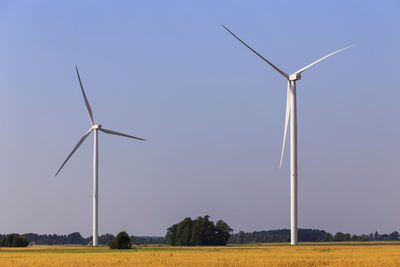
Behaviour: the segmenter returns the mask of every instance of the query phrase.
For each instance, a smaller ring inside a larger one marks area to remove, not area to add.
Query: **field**
[[[347,242],[343,243],[303,243],[296,247],[292,247],[286,244],[271,244],[216,247],[180,247],[158,246],[138,246],[128,251],[116,250],[111,250],[106,247],[64,246],[32,246],[25,248],[0,248],[0,266],[7,266],[400,266],[400,242],[371,242],[355,243]]]

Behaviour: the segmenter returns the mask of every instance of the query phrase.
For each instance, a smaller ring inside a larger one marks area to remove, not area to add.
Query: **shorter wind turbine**
[[[290,126],[290,180],[291,202],[291,244],[296,246],[298,237],[297,234],[298,230],[297,221],[297,145],[297,120],[296,87],[296,81],[301,79],[301,74],[310,67],[332,55],[352,47],[353,46],[348,46],[327,55],[302,68],[290,75],[286,73],[273,64],[257,52],[238,37],[226,27],[222,25],[227,31],[243,44],[287,79],[287,88],[286,109],[283,142],[281,153],[280,164],[279,168],[281,168],[286,138],[289,116],[291,121]]]
[[[86,139],[93,130],[94,134],[94,143],[93,166],[93,243],[92,241],[93,246],[98,246],[98,130],[107,134],[122,136],[139,140],[144,141],[146,140],[144,139],[115,131],[104,128],[99,124],[95,124],[94,121],[92,111],[85,93],[80,77],[77,66],[75,66],[81,90],[84,100],[89,116],[91,127],[83,136],[79,141],[58,170],[55,175],[56,177],[67,162],[79,147]]]

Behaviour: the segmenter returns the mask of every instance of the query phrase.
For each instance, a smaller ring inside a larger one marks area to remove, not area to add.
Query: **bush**
[[[29,241],[27,240],[25,236],[14,233],[13,234],[9,234],[1,238],[0,239],[0,247],[26,247],[29,245]]]
[[[116,238],[109,243],[109,247],[112,249],[130,249],[131,247],[130,241],[132,240],[130,238],[126,231],[123,231],[119,233]]]

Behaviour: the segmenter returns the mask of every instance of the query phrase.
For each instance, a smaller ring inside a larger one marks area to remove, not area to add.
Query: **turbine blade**
[[[289,115],[290,115],[291,99],[291,88],[290,81],[288,81],[287,91],[287,95],[286,100],[287,98],[286,105],[286,110],[285,121],[284,132],[282,148],[279,168],[281,168],[284,152],[285,145],[286,141],[287,132]]]
[[[91,132],[92,131],[92,127],[90,130],[85,133],[83,137],[79,140],[77,144],[72,151],[68,156],[56,173],[55,176],[59,175],[58,174],[70,158],[79,147],[85,140]]]
[[[351,45],[349,46],[348,46],[344,48],[338,50],[319,59],[310,64],[303,68],[295,72],[294,74],[299,74],[300,72],[300,74],[312,66],[321,61],[325,59],[330,56],[347,49],[352,47],[355,45]]]
[[[229,29],[223,25],[222,25],[225,29],[237,39],[243,44],[257,55],[266,62],[272,67],[284,76],[284,77],[288,78],[290,76],[284,72],[262,56],[248,45],[239,38],[232,32]]]
[[[94,125],[94,121],[92,111],[87,98],[81,81],[78,69],[76,65],[75,64],[77,74],[79,81],[81,89],[82,94],[84,99],[85,104],[87,108],[88,114],[89,112],[89,116],[91,123],[91,125]]]
[[[146,141],[146,139],[141,138],[129,135],[115,131],[113,131],[108,129],[102,128],[97,129],[105,133],[109,134],[122,136],[135,139],[143,141]]]

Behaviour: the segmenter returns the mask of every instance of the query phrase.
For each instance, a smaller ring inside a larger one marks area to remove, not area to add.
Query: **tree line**
[[[286,229],[263,231],[248,232],[240,231],[235,234],[231,234],[232,230],[224,221],[220,220],[215,224],[209,220],[209,216],[200,217],[194,220],[187,218],[178,223],[173,225],[167,229],[166,237],[140,236],[130,236],[130,244],[138,245],[153,244],[164,244],[188,246],[197,245],[224,245],[228,243],[233,244],[258,243],[283,242],[290,242],[290,230]],[[16,234],[0,235],[0,247],[22,247],[30,244],[53,245],[73,244],[82,245],[86,245],[90,243],[92,239],[91,235],[85,239],[78,231],[67,235],[26,233],[22,235]],[[327,231],[312,229],[299,229],[298,234],[298,238],[300,242],[330,242],[353,241],[374,241],[399,240],[400,236],[399,232],[395,231],[389,234],[380,234],[377,232],[366,235],[366,234],[359,235],[339,232],[333,235]],[[99,244],[103,245],[107,245],[117,237],[110,234],[104,234],[99,237]]]
[[[333,235],[323,230],[309,229],[298,229],[298,240],[301,242],[330,242],[353,241],[366,241],[389,240],[399,240],[400,234],[396,231],[389,234],[381,234],[381,235],[377,232],[366,235],[367,234],[360,235],[338,232]],[[230,237],[228,243],[234,244],[257,243],[284,242],[290,242],[290,229],[279,229],[281,230],[258,231],[252,232],[248,232],[240,231]]]
[[[92,235],[86,238],[82,236],[79,232],[75,232],[67,235],[47,234],[41,234],[29,233],[23,234],[30,243],[45,245],[53,245],[74,244],[85,245],[89,244],[92,240]],[[166,244],[166,241],[164,237],[158,237],[136,236],[130,236],[131,244],[139,245],[148,244]],[[100,245],[107,245],[117,237],[112,234],[107,233],[107,234],[100,235],[98,240]]]

